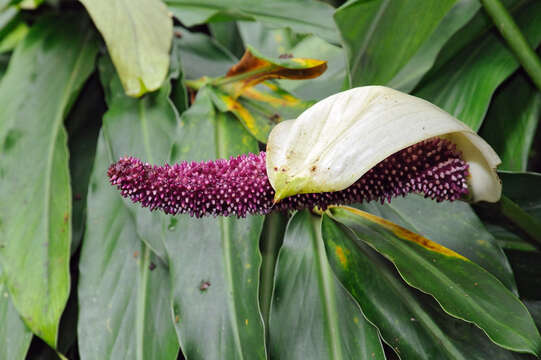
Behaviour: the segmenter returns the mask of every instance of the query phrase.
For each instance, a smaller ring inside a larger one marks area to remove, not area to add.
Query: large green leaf
[[[402,359],[458,359],[469,360],[474,359],[485,360],[490,357],[501,359],[516,359],[518,355],[500,348],[490,341],[481,330],[472,324],[450,317],[444,313],[436,302],[428,296],[415,291],[406,285],[388,262],[367,245],[358,241],[355,235],[347,228],[324,215],[322,226],[322,233],[330,265],[342,284],[358,302],[367,319],[376,325],[384,341],[391,346]]]
[[[480,134],[496,151],[502,159],[502,164],[498,167],[502,170],[517,171],[525,171],[528,163],[528,157],[540,116],[541,112],[541,94],[528,80],[524,74],[520,73],[512,78],[495,96],[489,109]]]
[[[216,22],[208,24],[211,33],[213,37],[219,43],[227,49],[238,58],[242,57],[244,52],[244,48],[237,24],[235,21],[229,21],[227,22]]]
[[[290,27],[295,31],[301,33],[313,33],[337,44],[339,38],[332,18],[333,8],[327,4],[313,0],[275,0],[271,2],[264,0],[235,0],[226,2],[219,0],[164,0],[174,14],[184,25],[189,26],[210,22],[239,19],[244,20],[255,20],[274,27]]]
[[[524,250],[531,250],[531,246],[528,242],[535,244],[538,248],[541,241],[540,233],[541,229],[541,174],[537,173],[516,173],[503,171],[498,173],[503,183],[503,196],[500,202],[493,204],[481,204],[477,206],[477,210],[487,223],[491,224],[490,229],[505,242],[513,241],[512,247]]]
[[[71,192],[68,165],[68,156],[63,118],[85,80],[92,70],[97,49],[96,39],[88,23],[77,16],[45,17],[33,26],[32,30],[16,50],[9,67],[0,85],[0,140],[2,155],[0,159],[0,239],[0,261],[6,276],[6,282],[14,304],[30,329],[55,348],[59,319],[69,294],[69,263],[71,232]]]
[[[129,136],[137,131],[128,126],[121,131],[100,136],[93,173],[90,182],[88,197],[87,229],[83,243],[79,265],[80,276],[78,289],[79,305],[78,338],[80,355],[86,359],[176,359],[179,347],[175,334],[171,314],[169,297],[170,289],[168,269],[162,261],[154,255],[138,235],[134,216],[117,192],[108,182],[106,175],[108,166],[116,159],[111,151],[115,139]]]
[[[295,57],[319,59],[327,61],[327,70],[317,78],[303,81],[289,80],[277,80],[284,89],[305,100],[318,100],[331,95],[342,90],[346,77],[345,59],[341,48],[331,44],[314,35],[300,35],[286,28],[278,29],[273,29],[256,22],[239,22],[239,29],[244,43],[253,46],[267,56],[275,57],[291,55]]]
[[[146,92],[158,89],[166,77],[169,66],[169,54],[173,33],[173,23],[165,5],[159,0],[121,0],[117,1],[101,0],[81,0],[104,38],[111,56],[126,92],[129,96],[140,96]]]
[[[291,218],[287,228],[283,245],[280,251],[276,267],[275,284],[270,316],[270,353],[273,358],[282,359],[385,359],[376,328],[365,319],[358,306],[334,277],[328,263],[321,234],[321,219],[312,215],[307,210],[297,213]]]
[[[176,115],[168,97],[170,92],[170,83],[165,84],[159,91],[147,95],[140,99],[135,99],[125,95],[118,77],[115,73],[111,61],[107,58],[102,58],[99,64],[101,80],[105,90],[108,110],[103,119],[103,130],[111,150],[114,162],[124,156],[135,156],[146,162],[152,163],[163,164],[169,157],[177,123]],[[136,226],[139,235],[161,259],[166,260],[165,249],[161,235],[163,231],[160,213],[153,213],[125,199],[125,203],[136,217]]]
[[[482,5],[476,0],[458,0],[450,10],[446,14],[430,36],[420,47],[415,54],[409,61],[394,77],[387,85],[396,89],[406,92],[410,92],[415,87],[422,77],[432,66],[442,48],[455,32],[462,27],[474,16]]]
[[[198,79],[204,76],[215,77],[224,75],[237,60],[229,51],[213,39],[204,34],[198,33],[192,33],[182,28],[175,28],[175,33],[179,35],[174,39],[174,44],[181,56],[182,62],[182,70],[186,79]]]
[[[412,194],[404,198],[394,198],[390,204],[381,204],[374,202],[361,205],[361,209],[382,217],[423,236],[462,255],[478,264],[498,278],[507,288],[516,293],[516,286],[511,268],[502,250],[498,245],[494,238],[484,227],[480,220],[468,204],[460,201],[439,203],[421,196]]]
[[[32,333],[25,325],[14,306],[8,292],[0,268],[0,358],[5,359],[24,360],[32,338]]]
[[[384,219],[353,208],[343,207],[332,209],[333,217],[350,228],[360,241],[364,241],[394,263],[403,278],[411,285],[433,296],[447,313],[475,324],[485,331],[491,340],[502,347],[516,351],[533,353],[537,355],[541,353],[541,338],[525,306],[490,273],[457,253]]]
[[[422,82],[415,94],[437,105],[461,120],[475,130],[479,129],[489,105],[492,96],[497,87],[520,66],[518,62],[503,40],[495,33],[489,33],[481,39],[474,41],[460,51],[427,80]],[[515,13],[516,20],[529,43],[536,47],[541,41],[541,22],[537,20],[541,14],[541,3],[537,1],[531,1]]]
[[[349,71],[349,82],[351,87],[367,85],[383,85],[391,81],[416,53],[427,40],[436,41],[431,36],[447,13],[452,7],[456,0],[426,0],[404,1],[374,0],[370,1],[362,0],[350,0],[336,11],[334,18],[340,31],[346,54]],[[422,15],[418,14],[422,8]]]
[[[189,359],[265,359],[264,330],[258,302],[259,269],[261,262],[259,239],[263,221],[262,216],[253,216],[243,219],[221,217],[197,219],[184,215],[166,218],[163,228],[167,229],[165,241],[171,275],[173,310],[176,328],[184,355]],[[210,160],[229,157],[237,154],[258,151],[257,142],[231,114],[215,112],[206,87],[199,91],[193,106],[182,115],[177,140],[172,151],[172,162]]]

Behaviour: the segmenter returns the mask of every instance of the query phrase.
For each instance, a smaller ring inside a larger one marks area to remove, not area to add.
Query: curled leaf
[[[297,80],[310,79],[318,77],[327,69],[327,65],[326,61],[306,58],[287,58],[273,59],[264,56],[252,47],[247,46],[247,50],[239,62],[229,70],[225,77],[216,82],[216,85],[227,84],[229,88],[227,92],[238,98],[245,88],[251,87],[269,79],[290,79]]]
[[[326,98],[303,112],[297,119],[279,123],[271,132],[267,145],[267,171],[270,182],[276,193],[275,201],[300,193],[331,192],[346,189],[378,163],[398,151],[432,137],[446,138],[456,144],[469,166],[470,175],[468,182],[471,200],[496,202],[501,196],[501,184],[496,172],[496,167],[501,161],[492,148],[470,128],[433,104],[419,98],[383,86],[366,86],[345,91]]]

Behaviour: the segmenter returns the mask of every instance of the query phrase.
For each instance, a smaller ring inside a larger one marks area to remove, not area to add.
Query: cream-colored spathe
[[[453,141],[463,153],[464,160],[470,165],[470,177],[468,181],[471,200],[497,202],[501,195],[501,184],[495,169],[502,162],[494,150],[470,128],[438,107],[422,99],[382,86],[365,86],[338,93],[320,101],[305,111],[296,119],[280,123],[272,131],[268,138],[266,163],[269,180],[276,193],[275,201],[299,193],[326,192],[342,190],[350,186],[375,165],[394,153],[416,143],[435,136],[445,137]]]

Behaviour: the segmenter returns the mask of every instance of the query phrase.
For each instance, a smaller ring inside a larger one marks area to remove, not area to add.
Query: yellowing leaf
[[[243,92],[245,88],[251,87],[269,79],[290,79],[297,80],[310,79],[318,77],[327,69],[327,61],[302,58],[294,58],[274,59],[268,58],[262,55],[250,46],[248,46],[247,50],[239,62],[229,70],[225,78],[219,79],[215,84],[224,86],[227,92],[231,94],[236,98]]]

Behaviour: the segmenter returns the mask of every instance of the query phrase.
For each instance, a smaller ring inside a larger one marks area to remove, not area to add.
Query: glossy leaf
[[[99,141],[93,173],[90,182],[88,201],[87,229],[83,243],[79,265],[80,276],[78,289],[79,307],[78,336],[79,350],[83,358],[88,359],[176,359],[178,348],[171,315],[169,298],[170,290],[168,269],[151,251],[138,235],[134,216],[109,182],[105,175],[109,166],[115,159],[111,151],[113,139],[108,139],[102,131]],[[119,132],[110,134],[118,138],[127,135]]]
[[[475,324],[485,331],[489,338],[497,344],[507,349],[539,355],[541,351],[541,337],[524,305],[494,277],[488,272],[459,254],[432,241],[381,218],[352,208],[332,208],[333,217],[351,229],[360,241],[364,241],[394,263],[403,278],[411,285],[433,296],[447,313]],[[499,299],[495,303],[492,299]]]
[[[186,79],[198,79],[204,76],[213,77],[223,76],[234,64],[238,60],[230,52],[215,40],[205,34],[197,33],[192,33],[182,28],[175,28],[174,46],[178,47],[181,58],[182,70]]]
[[[459,0],[454,3],[452,8],[447,12],[430,36],[419,48],[415,54],[399,71],[387,85],[391,87],[406,92],[411,92],[425,74],[430,70],[443,47],[455,32],[471,20],[481,7],[481,4],[476,0]]]
[[[233,54],[238,58],[242,57],[244,52],[244,48],[237,24],[235,21],[231,21],[227,22],[216,22],[208,24],[210,31],[213,37],[219,43],[226,48]]]
[[[141,99],[135,99],[125,95],[120,82],[109,59],[103,57],[99,64],[101,80],[105,90],[108,110],[103,119],[103,131],[110,147],[113,158],[112,162],[124,156],[135,156],[146,162],[163,164],[168,159],[173,141],[177,122],[175,111],[169,100],[170,84],[164,84],[160,91],[149,94]],[[146,243],[162,260],[167,261],[166,253],[161,235],[163,231],[161,223],[161,215],[140,207],[126,199],[125,203],[135,217],[138,234]]]
[[[419,0],[407,2],[379,0],[373,1],[351,0],[338,9],[333,17],[340,31],[346,54],[349,71],[349,83],[351,87],[367,85],[384,85],[389,83],[409,61],[421,47],[431,36],[447,13],[457,0]],[[422,9],[423,16],[419,16],[419,9]]]
[[[338,279],[359,304],[367,319],[377,326],[381,337],[403,359],[458,359],[469,360],[473,359],[484,360],[490,357],[501,359],[515,359],[520,356],[505,350],[492,343],[481,330],[474,325],[451,317],[444,313],[434,299],[407,286],[389,263],[366,244],[359,242],[351,230],[323,215],[322,233],[330,265]]]
[[[497,92],[488,111],[485,121],[480,134],[496,151],[502,159],[501,170],[518,171],[525,171],[527,166],[529,153],[541,113],[541,94],[528,80],[523,74],[517,74],[504,87],[501,91]]]
[[[243,219],[218,217],[197,219],[184,215],[168,217],[162,229],[168,229],[165,240],[171,275],[173,314],[176,328],[184,355],[189,359],[265,359],[264,331],[258,300],[259,269],[261,261],[258,243],[263,222],[263,217],[253,216]],[[215,113],[207,88],[201,88],[193,105],[183,114],[176,141],[173,148],[171,162],[211,160],[249,152],[258,152],[257,142],[232,115],[225,113]]]
[[[506,250],[506,254],[513,268],[515,274],[520,295],[522,299],[541,300],[541,294],[539,290],[541,287],[541,278],[539,275],[541,272],[541,252],[537,251],[526,251],[511,249]],[[539,319],[536,319],[534,314],[532,314],[539,328]]]
[[[57,343],[58,323],[68,297],[70,285],[69,267],[71,232],[71,195],[66,138],[63,119],[78,92],[92,70],[97,49],[96,38],[88,23],[75,16],[45,17],[33,26],[27,37],[17,47],[10,66],[0,85],[0,142],[2,149],[0,160],[0,176],[2,184],[0,188],[0,259],[6,278],[6,283],[15,306],[31,330],[54,348]]]
[[[270,353],[272,358],[287,359],[385,359],[376,328],[366,320],[357,305],[349,295],[339,284],[334,277],[327,261],[320,228],[321,219],[312,215],[307,211],[297,213],[290,219],[276,267],[275,285],[270,316]]]
[[[504,172],[500,172],[504,186],[504,194],[514,201],[518,205],[528,213],[540,221],[541,221],[541,174],[539,173],[528,172],[520,173]]]
[[[5,15],[1,13],[0,26],[0,53],[2,53],[13,50],[20,41],[25,37],[29,30],[28,26],[20,17],[16,16],[7,24],[2,24],[2,21]]]
[[[318,102],[300,115],[297,119],[283,122],[274,127],[269,137],[267,148],[266,166],[270,183],[274,189],[276,201],[295,194],[338,191],[347,188],[380,162],[396,152],[424,140],[437,136],[442,136],[453,142],[462,153],[463,159],[469,166],[468,186],[471,200],[495,202],[500,198],[501,186],[495,169],[500,161],[497,155],[484,140],[462,123],[437,107],[419,98],[382,86],[366,86],[352,89],[333,95]]]
[[[27,328],[14,307],[0,270],[0,358],[5,359],[24,360],[32,338],[32,332]]]
[[[263,0],[239,0],[228,2],[217,0],[165,0],[166,3],[174,14],[184,25],[189,26],[205,23],[228,20],[255,20],[274,27],[290,27],[300,33],[314,33],[337,44],[339,38],[332,18],[333,8],[322,2],[311,0],[277,0],[270,2]]]
[[[342,90],[346,80],[346,69],[344,56],[341,48],[326,41],[314,35],[300,35],[287,28],[273,29],[256,22],[238,21],[239,30],[245,44],[253,46],[266,56],[273,57],[286,56],[290,55],[294,57],[319,59],[327,62],[327,70],[317,78],[301,81],[283,79],[278,81],[281,87],[298,97],[305,100],[318,100]]]
[[[484,118],[494,91],[504,80],[518,68],[519,64],[503,40],[495,33],[489,33],[479,41],[474,41],[454,56],[432,77],[421,83],[415,94],[439,106],[475,130],[479,129]],[[541,3],[534,1],[528,3],[518,11],[514,16],[527,40],[535,47],[541,42],[541,24],[538,20],[541,9]]]
[[[439,203],[422,197],[418,195],[411,194],[404,198],[396,198],[386,205],[373,202],[362,204],[359,208],[386,219],[409,230],[421,235],[464,256],[482,267],[500,280],[510,290],[516,293],[516,286],[513,273],[505,255],[491,234],[485,229],[483,224],[467,203],[459,201]]]
[[[165,5],[159,0],[122,0],[118,1],[98,0],[81,0],[104,38],[109,52],[127,94],[131,96],[140,96],[148,91],[152,91],[158,89],[166,77],[169,66],[169,54],[173,33],[172,19]]]

